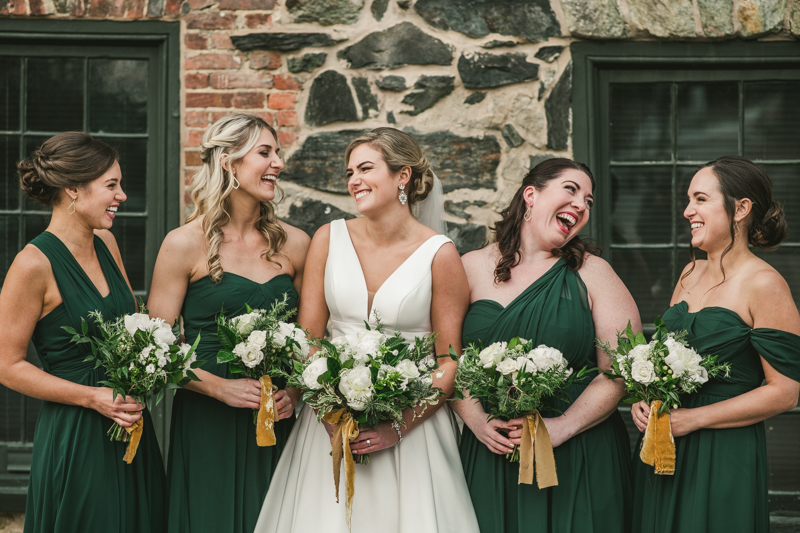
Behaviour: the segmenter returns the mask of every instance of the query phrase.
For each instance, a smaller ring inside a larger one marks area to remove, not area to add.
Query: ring
[[[368,440],[367,438],[366,443],[369,446],[371,446],[371,442],[369,438]]]

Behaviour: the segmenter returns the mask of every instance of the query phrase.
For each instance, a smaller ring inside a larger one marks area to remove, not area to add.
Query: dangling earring
[[[532,217],[532,209],[530,205],[529,205],[526,210],[524,216],[524,220],[526,221],[530,221]]]
[[[73,200],[69,207],[68,206],[67,212],[71,215],[75,213],[75,204],[77,197],[73,199]]]
[[[240,185],[239,181],[237,180],[235,175],[234,174],[232,178],[233,182],[233,188],[235,189],[239,189]]]
[[[738,236],[740,232],[740,229],[737,221],[734,224],[735,231],[734,238]]]
[[[399,185],[400,192],[398,196],[399,200],[402,205],[406,204],[408,198],[404,190],[405,187],[403,183]]]

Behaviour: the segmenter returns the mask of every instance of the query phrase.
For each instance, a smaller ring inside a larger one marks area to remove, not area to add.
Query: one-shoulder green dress
[[[508,461],[504,455],[493,454],[465,425],[460,446],[462,461],[472,500],[482,533],[622,533],[630,530],[631,481],[628,437],[620,415],[615,411],[607,420],[579,434],[554,449],[559,486],[540,490],[536,485],[518,485],[519,464]],[[478,300],[470,306],[463,328],[463,343],[482,341],[485,345],[519,336],[561,350],[575,371],[585,366],[596,367],[594,328],[585,285],[577,273],[569,268],[562,258],[505,308],[492,300]],[[556,416],[567,409],[571,403],[555,399],[542,416]],[[569,387],[567,391],[572,401],[578,398],[595,374]]]
[[[231,407],[209,396],[183,389],[175,395],[172,414],[170,451],[168,457],[169,533],[251,533],[255,527],[273,473],[294,423],[294,416],[275,423],[276,446],[258,447],[252,409]],[[246,313],[246,304],[255,309],[268,309],[287,292],[289,309],[297,307],[298,294],[288,274],[280,274],[263,285],[232,273],[226,273],[217,285],[207,276],[188,286],[182,310],[186,340],[193,343],[198,333],[202,336],[197,349],[197,359],[205,361],[201,369],[224,378],[232,378],[227,364],[218,364],[215,359],[221,347],[216,338],[216,319],[222,309],[228,318]]]
[[[143,410],[144,430],[136,456],[130,466],[123,461],[127,443],[110,441],[106,434],[114,422],[92,409],[44,401],[39,413],[34,434],[33,452],[24,526],[25,533],[72,533],[76,532],[155,533],[165,531],[165,485],[163,463],[149,411]],[[72,382],[94,387],[105,378],[102,368],[94,369],[94,362],[83,361],[91,349],[87,344],[75,345],[62,325],[80,330],[82,317],[88,321],[90,335],[101,335],[88,313],[97,310],[108,320],[136,310],[135,302],[124,278],[103,241],[95,235],[94,246],[110,291],[104,298],[65,245],[51,233],[45,232],[30,241],[48,258],[63,302],[36,324],[32,339],[44,370],[53,375]]]
[[[652,466],[643,465],[636,452],[633,457],[635,485],[634,516],[634,531],[645,533],[763,533],[769,531],[768,472],[764,422],[742,427],[725,429],[702,429],[676,439],[676,470],[673,476],[655,475]],[[685,396],[682,400],[682,407],[691,408],[713,404],[745,393],[761,386],[764,376],[759,354],[783,375],[800,382],[800,337],[787,332],[765,328],[751,329],[734,311],[719,307],[707,307],[695,313],[689,312],[687,302],[681,302],[667,309],[663,318],[668,329],[674,331],[686,330],[688,343],[701,355],[718,355],[718,362],[730,362],[731,376],[712,378],[695,394]]]

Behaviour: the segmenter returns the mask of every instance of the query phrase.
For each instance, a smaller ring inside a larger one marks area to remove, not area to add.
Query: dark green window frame
[[[81,56],[104,57],[113,48],[115,57],[145,57],[150,61],[148,99],[155,111],[148,113],[148,123],[155,125],[150,131],[155,136],[148,144],[148,159],[147,166],[148,186],[146,211],[138,216],[147,220],[147,235],[145,253],[145,289],[138,292],[143,298],[149,289],[150,278],[161,241],[167,232],[180,224],[180,23],[155,21],[114,22],[108,21],[35,20],[6,19],[0,21],[0,47],[3,55],[30,55],[31,45],[54,46],[58,56],[63,56],[65,51],[73,50]],[[23,511],[24,507],[31,453],[31,443],[17,444],[0,443],[0,511]],[[153,411],[155,429],[165,450],[168,438],[168,403],[164,402]],[[19,215],[34,214],[23,211]]]

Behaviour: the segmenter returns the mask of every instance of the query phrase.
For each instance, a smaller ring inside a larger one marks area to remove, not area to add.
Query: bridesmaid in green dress
[[[182,315],[186,339],[201,337],[196,356],[206,362],[197,372],[201,382],[194,382],[178,392],[173,403],[168,469],[169,531],[173,533],[251,533],[255,527],[269,483],[295,419],[293,410],[299,399],[298,391],[278,391],[274,396],[280,420],[275,424],[276,446],[258,447],[252,411],[260,406],[260,384],[258,380],[234,378],[226,365],[216,363],[216,354],[221,347],[215,337],[217,316],[222,309],[228,318],[246,313],[246,306],[269,309],[272,303],[288,293],[290,309],[296,307],[306,253],[311,240],[304,232],[276,219],[274,209],[276,181],[283,166],[274,128],[251,114],[231,114],[214,123],[203,136],[201,156],[205,166],[194,176],[191,193],[196,209],[185,225],[168,234],[158,254],[148,306],[151,314],[171,321]]]
[[[731,362],[730,377],[711,379],[696,394],[685,397],[680,409],[671,410],[670,422],[676,445],[676,470],[673,476],[656,475],[634,455],[635,496],[634,509],[634,531],[646,533],[757,533],[769,532],[768,475],[764,420],[796,406],[800,389],[800,316],[787,284],[775,269],[753,254],[749,246],[770,250],[776,248],[789,232],[781,206],[772,199],[772,182],[766,173],[750,161],[738,156],[725,156],[704,166],[694,175],[688,192],[689,202],[683,214],[691,225],[691,245],[708,253],[707,261],[694,260],[685,268],[663,319],[670,330],[687,330],[687,341],[701,354],[719,355],[719,362]],[[640,431],[646,428],[649,407],[641,403],[632,406],[633,419]]]
[[[90,352],[88,345],[75,345],[61,326],[80,328],[82,318],[89,321],[90,334],[100,335],[88,313],[98,310],[108,319],[136,311],[136,305],[111,228],[117,207],[127,198],[121,187],[122,176],[115,149],[82,133],[67,131],[48,140],[18,165],[22,188],[26,195],[53,209],[49,227],[17,255],[6,276],[0,296],[0,323],[3,329],[3,341],[0,345],[0,383],[14,390],[44,400],[36,422],[24,528],[25,533],[72,533],[78,531],[145,533],[163,532],[165,527],[164,482],[163,464],[149,413],[131,397],[113,396],[111,388],[97,386],[105,378],[103,370],[84,360]],[[143,418],[145,427],[138,452],[130,466],[122,461],[127,444],[109,440],[106,433],[114,421],[125,427]],[[26,361],[27,346],[32,340],[44,369],[40,369]]]
[[[582,241],[578,234],[589,219],[595,182],[587,166],[567,159],[550,159],[539,164],[527,174],[495,228],[496,242],[462,257],[470,285],[470,307],[463,328],[464,343],[481,341],[486,345],[518,336],[560,349],[576,371],[584,366],[610,369],[608,358],[595,347],[595,337],[615,343],[617,334],[630,320],[635,330],[640,327],[638,311],[627,289],[607,263],[595,255],[600,250]],[[554,447],[559,485],[541,490],[534,485],[518,484],[519,464],[509,462],[504,455],[520,442],[522,419],[489,421],[482,405],[467,398],[453,405],[465,422],[461,445],[461,459],[482,533],[597,532],[620,533],[630,530],[630,481],[628,436],[616,407],[624,392],[621,385],[599,373],[569,387],[570,402],[553,401],[544,419]]]

